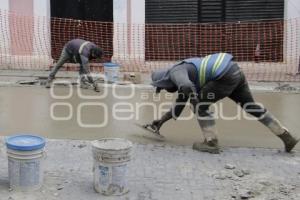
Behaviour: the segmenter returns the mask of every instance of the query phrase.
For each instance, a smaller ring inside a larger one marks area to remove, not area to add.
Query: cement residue
[[[227,148],[219,155],[213,155],[194,151],[188,146],[167,145],[143,144],[134,143],[133,148],[133,158],[130,162],[128,168],[129,193],[116,199],[142,199],[146,200],[157,199],[197,199],[201,200],[212,199],[277,199],[288,200],[300,198],[300,168],[299,151],[292,154],[280,153],[276,150],[268,149]],[[2,166],[0,170],[0,199],[29,200],[60,200],[87,199],[91,200],[106,199],[112,199],[109,197],[105,197],[94,191],[93,182],[91,146],[89,141],[65,140],[47,140],[47,157],[45,161],[45,178],[43,187],[39,190],[31,193],[20,193],[8,190],[7,173],[7,156],[0,154],[0,162]],[[87,148],[80,148],[79,145],[87,145]],[[235,172],[235,170],[241,171],[243,176]]]
[[[93,146],[102,150],[112,150],[110,151],[125,150],[131,148],[132,146],[131,142],[123,139],[119,139],[113,138],[115,139],[105,139],[93,141],[92,144]]]

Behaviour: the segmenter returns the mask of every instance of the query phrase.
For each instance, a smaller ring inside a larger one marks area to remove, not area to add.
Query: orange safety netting
[[[204,56],[211,53],[222,52],[232,53],[235,59],[243,69],[250,80],[269,81],[300,81],[300,75],[296,75],[300,70],[300,19],[248,21],[229,23],[200,23],[178,24],[121,24],[109,22],[84,21],[80,20],[40,17],[42,16],[23,16],[5,11],[0,11],[0,69],[25,69],[42,70],[49,69],[58,58],[65,43],[73,38],[80,38],[92,41],[105,50],[105,59],[95,61],[91,65],[93,70],[101,70],[102,62],[112,61],[120,64],[122,71],[150,72],[156,69],[168,67],[180,60],[195,56]],[[74,69],[75,64],[66,64],[67,69]]]

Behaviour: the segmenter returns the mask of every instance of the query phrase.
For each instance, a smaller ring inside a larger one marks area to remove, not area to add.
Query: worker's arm
[[[183,95],[179,94],[175,102],[170,110],[161,117],[162,118],[158,120],[154,120],[151,125],[152,129],[156,132],[159,133],[159,131],[162,125],[167,121],[173,118],[173,119],[177,119],[180,115],[185,106],[186,103],[188,99],[188,97]]]
[[[193,111],[195,112],[198,103],[197,92],[195,84],[189,79],[188,72],[186,68],[182,68],[181,70],[180,68],[171,72],[170,75],[171,80],[178,89],[178,96],[175,102],[170,110],[162,116],[162,118],[158,120],[153,120],[152,125],[157,132],[159,132],[159,130],[164,123],[169,120],[173,118],[173,119],[177,119],[179,117],[183,110],[189,98],[191,103],[193,107]]]
[[[192,105],[194,113],[199,102],[198,100],[198,96],[196,87],[194,83],[190,80],[187,69],[185,68],[181,68],[183,69],[178,69],[172,72],[171,71],[170,77],[173,83],[177,86],[178,90],[178,97],[175,103],[172,108],[173,118],[175,119],[179,117],[183,110],[185,106],[184,102],[188,102],[187,101],[189,98]]]
[[[83,73],[87,75],[88,81],[93,84],[94,83],[93,79],[90,74],[89,65],[89,60],[86,56],[82,55],[80,55],[81,63],[83,71]]]

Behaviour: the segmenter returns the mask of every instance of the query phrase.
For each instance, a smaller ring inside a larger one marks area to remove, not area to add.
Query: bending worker
[[[161,119],[155,120],[147,126],[158,135],[161,127],[164,123],[172,118],[176,120],[182,112],[189,98],[194,112],[197,116],[198,122],[202,130],[205,139],[204,142],[194,142],[193,149],[205,152],[214,153],[219,153],[219,148],[215,125],[215,121],[209,110],[210,105],[226,97],[228,97],[238,104],[248,113],[254,116],[272,132],[282,140],[285,146],[286,152],[290,152],[299,141],[269,112],[261,106],[255,103],[244,74],[236,63],[232,61],[233,57],[231,54],[223,53],[217,53],[201,58],[197,57],[184,60],[168,69],[156,71],[152,73],[152,84],[156,89],[157,94],[163,89],[172,93],[178,91],[178,96],[170,111],[164,114]]]
[[[87,41],[80,39],[73,39],[65,44],[60,57],[58,61],[54,67],[49,75],[46,85],[46,88],[50,88],[52,82],[55,77],[55,76],[58,71],[63,65],[65,62],[69,61],[81,64],[80,65],[79,73],[80,77],[80,86],[83,87],[87,87],[86,80],[93,85],[95,91],[98,92],[100,91],[97,84],[94,81],[90,74],[89,65],[88,67],[89,61],[89,60],[93,59],[100,58],[102,57],[103,53],[102,49],[92,42]]]

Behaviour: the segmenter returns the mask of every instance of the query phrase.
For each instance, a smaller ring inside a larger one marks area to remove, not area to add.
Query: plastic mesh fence
[[[105,58],[91,62],[92,70],[101,70],[102,62],[111,61],[121,64],[121,71],[150,72],[156,69],[168,67],[182,59],[197,56],[204,56],[211,53],[222,52],[232,53],[235,59],[243,69],[250,80],[267,81],[300,81],[300,75],[296,74],[300,71],[300,19],[253,21],[247,21],[232,23],[201,23],[179,24],[122,24],[107,22],[85,21],[35,16],[22,16],[2,10],[0,14],[0,69],[20,69],[43,70],[49,69],[58,58],[65,43],[73,38],[81,38],[94,42],[105,50]],[[76,70],[79,65],[73,64],[66,64],[66,70]]]

